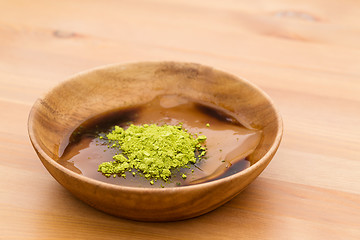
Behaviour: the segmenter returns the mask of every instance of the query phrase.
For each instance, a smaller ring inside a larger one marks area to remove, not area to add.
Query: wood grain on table
[[[360,239],[360,2],[353,0],[310,0],[198,1],[181,0],[89,1],[14,1],[0,1],[0,239],[248,239]],[[195,62],[212,66],[250,80],[268,93],[280,110],[284,121],[284,136],[278,152],[266,170],[243,192],[227,204],[208,214],[185,221],[166,223],[147,223],[130,221],[110,216],[93,209],[76,199],[56,182],[41,164],[30,144],[27,134],[27,119],[30,108],[37,98],[72,74],[94,67],[107,64],[159,60]]]

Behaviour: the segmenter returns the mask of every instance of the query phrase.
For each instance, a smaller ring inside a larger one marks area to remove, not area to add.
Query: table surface
[[[213,239],[360,239],[360,2],[353,0],[307,0],[199,1],[194,0],[78,1],[2,1],[0,3],[0,209],[0,239]],[[278,152],[268,167],[249,187],[232,200],[216,210],[194,219],[167,223],[148,223],[131,221],[107,215],[88,206],[75,198],[54,180],[42,165],[31,146],[27,132],[27,116],[35,100],[72,74],[103,64],[148,61],[172,60],[203,63],[248,79],[268,93],[280,110],[284,121],[284,136]]]

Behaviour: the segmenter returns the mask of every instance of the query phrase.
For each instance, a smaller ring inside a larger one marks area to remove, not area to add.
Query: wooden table
[[[89,1],[4,1],[0,2],[0,204],[0,239],[360,239],[360,2],[353,0],[330,0],[210,1],[183,0]],[[283,141],[277,154],[267,169],[243,192],[230,202],[210,213],[191,220],[167,223],[142,223],[116,218],[95,210],[76,199],[53,179],[43,167],[31,146],[27,133],[27,119],[30,108],[37,98],[72,74],[103,64],[146,61],[170,60],[196,62],[215,67],[248,79],[263,89],[273,98],[283,117],[285,127]]]

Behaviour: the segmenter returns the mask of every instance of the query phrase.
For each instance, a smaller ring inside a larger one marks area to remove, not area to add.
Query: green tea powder
[[[189,167],[189,164],[193,164],[197,162],[196,152],[198,157],[202,157],[206,154],[206,149],[203,145],[207,137],[203,135],[196,138],[181,127],[182,125],[173,126],[169,125],[165,125],[159,126],[155,124],[150,125],[146,124],[138,126],[132,124],[125,130],[117,125],[111,133],[106,135],[110,143],[109,147],[118,148],[120,153],[112,157],[115,161],[105,162],[99,165],[98,171],[103,173],[107,177],[119,175],[125,178],[127,172],[132,171],[132,175],[136,175],[135,169],[147,179],[161,179],[166,182],[172,176],[172,170],[176,169]],[[154,180],[150,180],[150,184],[154,184]],[[182,178],[187,178],[184,173]]]

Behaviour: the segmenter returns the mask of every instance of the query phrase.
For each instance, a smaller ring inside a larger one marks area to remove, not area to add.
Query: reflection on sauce
[[[94,179],[109,183],[126,186],[151,187],[168,187],[181,186],[209,181],[230,175],[249,167],[250,163],[245,158],[255,150],[261,139],[261,131],[245,128],[237,122],[235,118],[218,108],[173,95],[167,95],[159,97],[144,105],[129,109],[115,110],[95,117],[85,122],[79,127],[72,134],[63,154],[60,158],[59,163],[73,171]],[[183,127],[191,133],[199,133],[206,136],[207,158],[186,169],[175,170],[170,182],[165,183],[160,179],[153,185],[149,185],[149,180],[137,175],[133,177],[129,172],[126,179],[119,177],[106,177],[97,171],[99,163],[112,161],[112,156],[116,154],[116,150],[107,147],[107,141],[99,138],[99,133],[109,132],[115,124],[125,128],[130,122],[137,125],[157,123],[159,125],[165,124],[176,125],[183,122]],[[185,180],[180,177],[184,173],[188,176]]]

